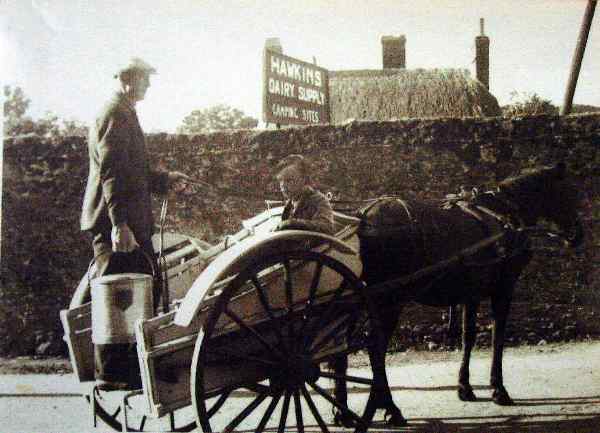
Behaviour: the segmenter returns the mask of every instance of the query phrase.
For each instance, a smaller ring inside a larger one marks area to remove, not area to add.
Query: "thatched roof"
[[[330,103],[332,123],[341,123],[349,119],[374,120],[389,120],[401,118],[454,117],[473,117],[501,116],[501,110],[495,97],[478,81],[471,78],[468,69],[417,69],[413,70],[399,69],[376,70],[334,71],[330,72]]]

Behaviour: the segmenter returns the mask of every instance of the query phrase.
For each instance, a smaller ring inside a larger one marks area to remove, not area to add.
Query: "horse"
[[[515,283],[532,256],[528,238],[541,219],[557,225],[566,245],[576,247],[583,242],[583,231],[577,213],[579,194],[574,184],[568,180],[564,162],[551,167],[538,167],[500,182],[496,190],[483,193],[455,195],[442,206],[414,200],[383,198],[361,210],[358,231],[363,268],[362,277],[368,288],[385,287],[371,294],[380,313],[379,324],[384,338],[374,349],[383,362],[372,363],[375,384],[384,384],[374,389],[376,409],[385,409],[385,418],[389,425],[400,426],[407,422],[392,398],[385,371],[385,353],[403,307],[408,301],[433,306],[462,306],[462,339],[463,355],[458,377],[458,397],[465,402],[477,400],[469,381],[469,363],[476,336],[476,319],[478,307],[482,300],[490,298],[493,322],[492,341],[493,351],[490,380],[494,403],[508,406],[514,402],[503,384],[502,361],[506,325]],[[329,366],[337,373],[344,374],[347,368],[347,356],[341,356]],[[337,398],[343,401],[347,398],[346,383],[338,379],[334,389]],[[409,279],[402,278],[440,263],[449,265],[436,268],[435,272]],[[335,413],[335,424],[351,425],[342,413]],[[483,248],[471,248],[480,242]]]

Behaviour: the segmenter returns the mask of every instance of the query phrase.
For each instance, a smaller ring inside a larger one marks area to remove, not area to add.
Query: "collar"
[[[485,224],[484,220],[484,216],[490,217],[492,221],[499,225],[501,230],[514,230],[524,228],[524,223],[519,214],[518,209],[514,203],[505,197],[500,198],[498,192],[489,191],[484,193],[480,193],[475,189],[467,194],[463,192],[459,194],[448,195],[442,204],[444,209],[449,209],[455,206],[459,208],[464,212],[470,215],[483,224]],[[496,210],[493,205],[489,207],[489,198],[498,203],[505,209],[501,211]]]

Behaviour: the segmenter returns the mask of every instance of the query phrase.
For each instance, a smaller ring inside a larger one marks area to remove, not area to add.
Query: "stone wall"
[[[592,267],[599,262],[600,229],[591,225],[600,218],[600,115],[550,116],[508,119],[418,119],[382,122],[355,122],[338,126],[320,126],[270,131],[243,131],[196,136],[149,135],[147,141],[154,164],[165,169],[182,171],[218,187],[212,191],[195,185],[169,194],[168,230],[183,232],[215,243],[224,234],[239,230],[241,219],[252,216],[264,208],[264,199],[280,199],[272,174],[274,166],[281,157],[290,153],[301,153],[313,159],[316,186],[340,199],[358,199],[394,194],[423,199],[438,199],[462,185],[486,188],[522,168],[565,160],[588,197],[588,206],[584,212],[588,229],[587,250],[582,258],[541,243],[542,251],[526,271],[517,288],[516,299],[523,302],[579,303],[600,305],[598,270]],[[57,312],[66,306],[91,257],[89,241],[77,228],[87,170],[87,151],[84,139],[72,138],[51,142],[28,136],[4,141],[5,174],[2,213],[2,264],[0,302],[0,353],[32,354],[42,346],[48,351],[60,350],[59,338],[62,333]],[[159,212],[161,199],[155,198],[155,215]]]

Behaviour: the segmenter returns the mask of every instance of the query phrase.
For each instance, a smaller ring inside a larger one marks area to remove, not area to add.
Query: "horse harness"
[[[476,188],[469,193],[462,188],[460,193],[447,195],[441,207],[448,210],[456,207],[469,216],[476,220],[488,238],[497,235],[502,235],[492,246],[496,258],[484,261],[475,261],[463,262],[465,266],[484,267],[499,264],[519,255],[529,249],[529,243],[525,225],[520,215],[518,206],[507,197],[503,197],[501,192],[490,191],[480,194]],[[502,213],[491,209],[480,202],[484,195],[500,204],[507,209],[508,213]]]
[[[518,206],[508,197],[504,197],[501,192],[491,192],[480,193],[475,189],[469,192],[461,188],[461,192],[457,194],[450,194],[442,201],[441,208],[447,210],[458,208],[469,217],[475,219],[484,232],[486,239],[497,239],[485,248],[493,248],[495,257],[486,261],[471,259],[458,253],[459,258],[458,262],[463,266],[472,267],[485,267],[497,265],[521,254],[529,249],[529,241],[526,233],[528,229],[521,218]],[[383,200],[394,200],[401,205],[405,212],[409,223],[407,228],[413,235],[408,238],[415,244],[419,227],[419,223],[411,211],[409,204],[397,196],[383,196],[370,202],[365,208],[361,209],[358,215],[361,220],[365,222],[365,217],[372,208]],[[492,210],[481,202],[484,197],[493,200],[508,210],[506,213]],[[421,247],[422,253],[426,254],[427,247],[425,238]],[[394,231],[389,227],[387,231]],[[423,238],[425,233],[420,233]]]

